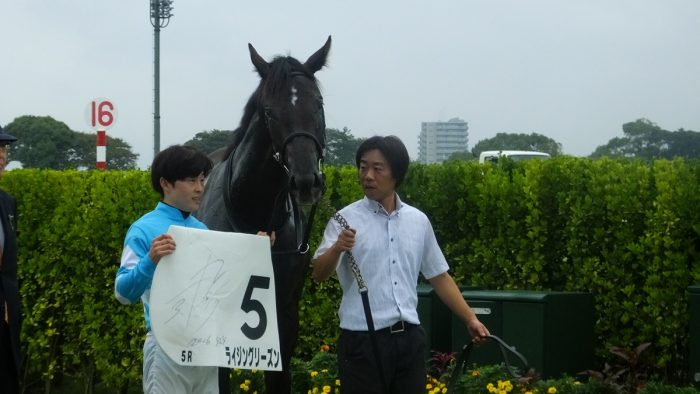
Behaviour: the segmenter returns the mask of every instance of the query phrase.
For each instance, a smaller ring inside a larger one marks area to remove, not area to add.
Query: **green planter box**
[[[565,373],[571,375],[593,367],[594,335],[593,329],[595,321],[594,300],[592,294],[579,292],[505,291],[465,291],[461,293],[493,335],[497,335],[521,353],[533,368],[545,378],[555,378]],[[485,345],[475,348],[470,357],[469,362],[484,365],[502,362],[502,357],[495,343],[490,342]],[[457,352],[471,339],[463,324],[453,319],[451,335],[452,339],[452,349]],[[513,364],[517,365],[516,360],[512,359]]]
[[[691,382],[697,385],[700,384],[700,283],[697,283],[688,287],[686,292],[688,299],[689,311],[690,315],[689,322],[689,346],[690,350],[689,359],[689,375]]]
[[[431,351],[444,352],[448,352],[452,351],[451,340],[451,329],[452,313],[439,298],[429,283],[419,283],[417,287],[418,299],[418,303],[417,310],[421,324],[426,333],[426,358],[431,358]],[[460,290],[475,290],[479,287],[465,286],[460,286]]]

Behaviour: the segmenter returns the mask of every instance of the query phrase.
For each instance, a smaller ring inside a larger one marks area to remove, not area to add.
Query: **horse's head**
[[[325,65],[331,42],[330,36],[326,43],[303,64],[292,57],[278,57],[269,62],[265,61],[249,43],[249,49],[252,62],[261,78],[260,84],[257,90],[257,108],[259,120],[263,120],[269,133],[274,156],[287,175],[289,191],[298,203],[307,204],[318,202],[324,188],[324,180],[321,167],[325,148],[325,123],[323,101],[314,73]]]

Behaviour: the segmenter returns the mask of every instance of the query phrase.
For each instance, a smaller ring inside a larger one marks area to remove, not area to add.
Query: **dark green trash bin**
[[[418,303],[417,310],[421,324],[426,333],[426,358],[431,358],[431,351],[444,352],[450,352],[452,348],[451,343],[451,325],[452,313],[439,298],[432,287],[429,283],[420,283],[417,285]],[[460,286],[460,291],[471,290],[476,290],[480,288],[473,286]]]
[[[503,291],[464,291],[463,295],[483,323],[487,326],[491,333],[500,337],[526,357],[531,366],[545,378],[556,378],[565,373],[572,375],[593,367],[594,334],[593,330],[595,321],[594,300],[591,294],[579,292]],[[491,342],[474,350],[470,358],[470,363],[485,365],[502,362],[502,357],[495,343]],[[456,352],[471,339],[463,324],[453,318],[452,331],[452,348]]]
[[[687,293],[690,317],[689,315],[689,345],[690,349],[689,360],[689,377],[694,384],[700,384],[700,283],[697,283],[687,288]]]

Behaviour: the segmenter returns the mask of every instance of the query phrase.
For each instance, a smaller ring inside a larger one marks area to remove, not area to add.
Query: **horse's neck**
[[[272,158],[272,150],[266,130],[255,123],[256,116],[252,125],[248,128],[246,136],[237,147],[234,153],[229,157],[231,169],[229,184],[232,208],[238,217],[252,226],[258,226],[258,230],[265,230],[275,210],[284,209],[285,205],[284,187],[286,180],[280,165]]]

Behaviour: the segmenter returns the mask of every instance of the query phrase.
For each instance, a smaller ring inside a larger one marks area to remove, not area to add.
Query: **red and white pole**
[[[98,130],[97,133],[96,156],[96,168],[100,170],[106,170],[106,130]]]
[[[86,108],[85,115],[87,123],[97,132],[96,151],[96,168],[100,170],[106,170],[106,141],[107,143],[106,131],[115,124],[117,113],[117,109],[110,100],[102,98],[98,98],[91,101]]]

